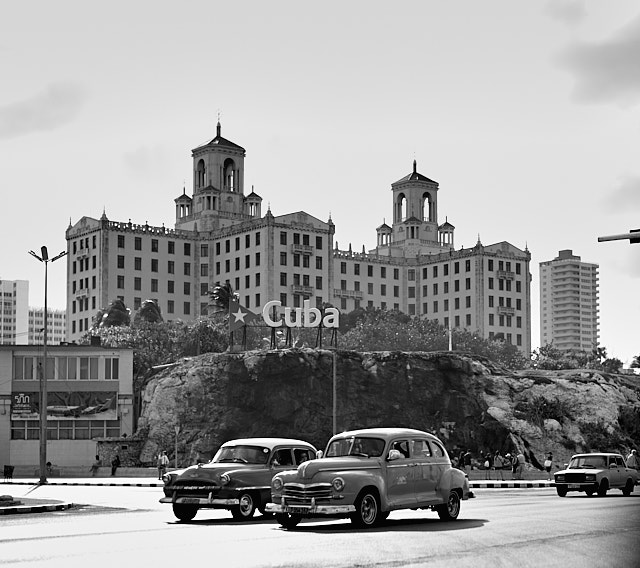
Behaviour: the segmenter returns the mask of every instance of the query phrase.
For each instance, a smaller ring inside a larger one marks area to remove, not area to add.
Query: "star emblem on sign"
[[[231,301],[229,304],[229,330],[233,331],[242,327],[251,321],[259,318],[259,316],[253,312],[241,305],[236,301]]]

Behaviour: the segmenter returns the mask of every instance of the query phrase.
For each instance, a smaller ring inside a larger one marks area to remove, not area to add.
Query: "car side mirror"
[[[316,450],[316,459],[321,459],[323,456],[323,452],[322,450],[318,450],[317,452]]]
[[[391,450],[390,450],[387,457],[387,461],[395,461],[393,460],[401,459],[403,456],[400,451],[393,449]]]

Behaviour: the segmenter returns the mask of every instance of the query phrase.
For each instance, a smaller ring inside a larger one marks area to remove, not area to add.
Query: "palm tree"
[[[237,299],[237,295],[228,281],[223,284],[216,282],[215,286],[211,289],[209,294],[210,298],[209,304],[214,306],[217,308],[216,312],[228,312],[230,302]]]

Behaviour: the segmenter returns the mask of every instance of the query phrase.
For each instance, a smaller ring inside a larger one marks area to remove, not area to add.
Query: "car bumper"
[[[195,505],[204,508],[208,507],[211,508],[226,508],[239,505],[239,499],[232,498],[228,499],[221,499],[217,498],[213,499],[206,498],[186,497],[179,497],[179,496],[174,499],[173,497],[164,497],[159,500],[160,503]]]
[[[597,490],[598,486],[598,482],[586,482],[574,483],[558,482],[554,482],[553,486],[566,489],[568,491],[584,491],[588,489]]]
[[[332,505],[294,506],[271,503],[267,503],[265,509],[267,513],[279,513],[300,514],[304,516],[321,515],[338,515],[354,513],[356,509],[354,505]]]

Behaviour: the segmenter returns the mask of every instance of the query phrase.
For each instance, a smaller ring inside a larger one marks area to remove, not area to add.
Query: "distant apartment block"
[[[598,265],[581,261],[581,257],[573,254],[573,250],[561,250],[555,259],[540,263],[540,341],[543,346],[551,343],[560,350],[583,350],[588,351],[597,347],[599,342]]]
[[[0,280],[0,298],[1,302],[0,319],[0,345],[27,345],[44,344],[44,308],[35,308],[29,307],[29,282],[22,280],[11,281],[7,280]],[[47,323],[48,333],[47,342],[51,345],[55,345],[65,341],[66,325],[66,310],[49,309]]]
[[[0,344],[5,345],[24,345],[28,344],[29,336],[29,282],[24,280],[0,280],[0,293],[1,299],[0,322]]]
[[[48,311],[47,326],[48,330],[47,343],[50,345],[57,345],[65,341],[66,327],[66,310],[50,309]],[[28,343],[31,345],[43,344],[44,340],[44,308],[29,308],[29,339]]]

